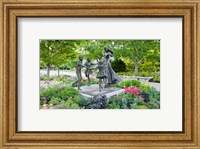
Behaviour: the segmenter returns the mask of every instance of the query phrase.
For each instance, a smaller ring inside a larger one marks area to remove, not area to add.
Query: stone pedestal
[[[119,88],[115,87],[110,87],[103,89],[100,93],[99,89],[99,85],[98,84],[94,84],[90,86],[81,86],[81,90],[79,91],[81,94],[82,98],[86,99],[90,99],[95,96],[100,95],[105,95],[109,98],[113,96],[115,96],[125,91],[124,90],[124,89]]]

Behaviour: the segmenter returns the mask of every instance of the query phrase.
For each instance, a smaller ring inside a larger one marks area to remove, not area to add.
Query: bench
[[[125,80],[137,80],[143,83],[146,83],[150,81],[148,80],[150,80],[154,77],[149,77],[135,76],[123,76],[121,77]]]

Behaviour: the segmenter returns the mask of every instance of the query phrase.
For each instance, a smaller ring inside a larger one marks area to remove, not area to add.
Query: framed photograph
[[[161,148],[200,148],[199,109],[199,83],[199,14],[200,0],[183,0],[169,1],[165,0],[153,1],[138,1],[134,0],[122,1],[107,1],[101,2],[96,0],[90,1],[71,1],[65,0],[61,1],[47,0],[38,1],[32,0],[4,0],[0,2],[1,12],[1,25],[0,76],[1,80],[0,87],[0,104],[1,148],[136,148],[156,147]]]

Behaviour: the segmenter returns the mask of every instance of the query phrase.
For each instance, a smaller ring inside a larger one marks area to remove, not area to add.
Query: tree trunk
[[[137,77],[138,73],[138,58],[135,58],[135,69],[134,67],[135,71],[135,74]],[[134,48],[134,52],[136,55],[138,51],[137,48]]]
[[[58,67],[58,78],[60,78],[60,72]]]
[[[51,65],[49,64],[47,64],[47,81],[51,80],[50,79],[50,69]]]
[[[135,62],[135,74],[137,77],[138,73],[138,59],[136,59]]]

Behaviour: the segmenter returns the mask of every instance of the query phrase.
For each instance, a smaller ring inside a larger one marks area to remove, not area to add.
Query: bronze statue
[[[90,58],[87,58],[87,60],[85,64],[86,69],[85,72],[85,76],[87,77],[88,81],[88,86],[90,86],[90,75],[93,73],[91,67],[93,65]]]
[[[97,67],[99,71],[98,72],[96,77],[99,79],[99,91],[101,91],[110,84],[114,84],[118,83],[123,80],[114,72],[114,71],[111,66],[110,59],[111,61],[111,57],[113,57],[113,53],[106,45],[104,48],[105,53],[105,57],[98,58],[97,63],[98,61]],[[85,73],[86,76],[88,80],[88,86],[90,86],[90,76],[93,72],[92,73],[91,65],[93,65],[90,58],[87,58],[85,65],[82,64],[83,58],[83,57],[81,54],[79,57],[79,61],[77,62],[76,71],[77,78],[78,78],[73,84],[77,83],[78,89],[79,90],[81,90],[81,84],[82,76],[81,71],[84,66],[86,68]]]
[[[81,88],[81,84],[82,76],[81,71],[84,66],[82,63],[83,59],[83,57],[81,54],[79,57],[79,61],[77,62],[76,69],[76,73],[78,80],[76,80],[73,84],[77,83],[78,89],[79,90],[81,90],[80,86]]]
[[[98,66],[97,67],[99,70],[96,77],[99,79],[99,90],[101,93],[101,90],[105,88],[106,83],[106,79],[108,78],[106,71],[107,65],[106,64],[106,60],[104,58],[100,58],[96,61],[98,61]]]
[[[106,46],[105,45],[104,50],[106,54],[105,56],[106,64],[107,66],[105,71],[108,77],[107,76],[107,81],[108,85],[111,84],[115,84],[121,82],[119,81],[123,81],[122,80],[114,71],[111,66],[110,59],[111,61],[111,57],[113,57],[113,52]]]

